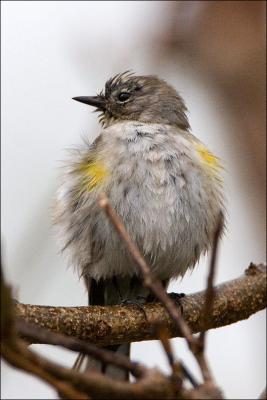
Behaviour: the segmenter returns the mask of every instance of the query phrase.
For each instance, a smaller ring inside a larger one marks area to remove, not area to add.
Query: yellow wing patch
[[[196,149],[201,158],[206,165],[212,168],[216,169],[220,168],[220,164],[219,159],[208,150],[205,146],[201,144],[197,144],[196,147]]]
[[[101,184],[108,175],[108,171],[104,163],[98,160],[88,160],[88,161],[81,164],[79,166],[78,170],[82,175],[81,187],[81,191],[85,190],[90,191]]]

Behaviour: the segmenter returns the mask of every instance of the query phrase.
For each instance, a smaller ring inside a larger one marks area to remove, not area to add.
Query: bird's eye
[[[119,101],[123,101],[121,102],[128,100],[130,96],[130,93],[126,92],[123,92],[119,93],[118,97]]]

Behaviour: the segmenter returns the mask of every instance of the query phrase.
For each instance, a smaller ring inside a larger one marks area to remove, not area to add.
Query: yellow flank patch
[[[197,144],[196,149],[201,158],[205,163],[206,164],[212,168],[218,169],[220,166],[219,159],[210,152],[205,146],[201,144]]]
[[[105,165],[101,161],[97,160],[90,160],[80,165],[78,169],[82,174],[81,189],[81,191],[85,190],[90,191],[101,184],[108,174],[108,171]]]

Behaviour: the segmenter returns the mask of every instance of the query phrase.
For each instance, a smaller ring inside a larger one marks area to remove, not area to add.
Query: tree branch
[[[11,301],[10,292],[10,288],[6,286],[3,279],[1,279],[1,291],[3,303],[1,305],[4,311],[2,319],[1,332],[2,343],[1,344],[1,355],[8,363],[17,368],[19,368],[41,378],[56,389],[61,398],[66,399],[102,399],[106,398],[113,399],[123,398],[136,399],[194,399],[198,398],[215,399],[218,393],[213,388],[206,384],[200,385],[193,389],[186,389],[180,386],[175,385],[171,377],[163,374],[155,369],[148,369],[143,366],[139,367],[146,373],[138,374],[136,382],[133,383],[114,380],[98,372],[91,370],[84,373],[69,369],[51,361],[27,348],[26,344],[18,337],[16,327],[26,330],[28,328],[32,336],[38,336],[47,335],[51,343],[56,344],[62,342],[70,348],[76,350],[81,350],[106,360],[110,361],[109,357],[110,353],[105,350],[98,350],[84,344],[80,343],[74,338],[74,342],[69,340],[71,338],[62,338],[61,335],[50,332],[45,332],[43,328],[27,326],[28,323],[20,321],[16,326],[15,324],[14,305]],[[120,357],[114,365],[118,365],[118,361],[122,363],[122,366],[127,368],[130,364],[135,365],[131,361],[124,357]],[[78,344],[78,348],[74,346]]]
[[[147,374],[147,369],[142,365],[136,362],[132,362],[128,357],[113,352],[106,349],[102,349],[91,344],[74,337],[69,337],[60,333],[56,333],[25,321],[26,320],[19,319],[16,323],[16,328],[23,336],[28,338],[32,342],[37,341],[53,345],[59,345],[76,352],[81,352],[100,360],[106,364],[111,364],[131,372],[134,377],[139,378]]]
[[[211,256],[208,276],[207,281],[207,286],[205,296],[205,300],[203,312],[203,325],[206,325],[212,310],[215,295],[214,286],[214,280],[216,268],[217,252],[220,236],[222,232],[224,221],[224,217],[222,212],[218,215],[217,225],[214,234],[212,246],[211,251]],[[206,339],[206,330],[202,330],[199,335],[197,340],[198,354],[198,358],[204,379],[206,381],[213,382],[212,374],[207,362],[205,355]]]
[[[159,303],[149,303],[142,306],[144,312],[139,308],[132,305],[107,306],[57,307],[30,305],[17,303],[15,307],[17,315],[27,321],[47,328],[53,331],[76,337],[101,346],[121,343],[157,339],[158,335],[156,330],[152,327],[161,325],[166,327],[170,337],[182,336],[175,324],[166,311],[163,305]],[[214,298],[213,307],[208,319],[203,318],[205,299],[205,291],[186,296],[180,300],[183,310],[183,316],[193,333],[228,325],[247,318],[266,307],[266,266],[262,264],[256,266],[251,264],[242,277],[222,284],[214,288]]]

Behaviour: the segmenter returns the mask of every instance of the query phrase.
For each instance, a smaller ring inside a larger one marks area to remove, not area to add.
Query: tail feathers
[[[113,365],[107,365],[102,362],[84,354],[80,353],[77,358],[73,366],[73,369],[82,372],[93,370],[102,373],[111,378],[116,380],[120,380],[129,381],[129,375],[128,371],[126,371]],[[114,352],[120,354],[122,354],[129,357],[130,351],[130,344],[126,343],[124,344],[116,345],[105,347],[106,349]]]
[[[85,275],[84,277],[88,292],[90,305],[109,305],[120,304],[126,300],[135,302],[139,295],[143,298],[148,298],[150,291],[146,288],[145,288],[140,280],[137,276],[118,276],[108,279],[102,279],[97,281]],[[89,356],[80,354],[76,360],[73,368],[80,371],[94,370],[105,374],[113,379],[128,380],[129,376],[128,372],[116,367],[112,365],[104,365],[101,361],[93,359]],[[130,353],[130,344],[125,344],[115,345],[106,347],[106,349],[110,350],[118,354],[122,354],[129,357]]]
[[[78,371],[82,371],[84,370],[83,366],[87,356],[82,353],[79,353],[79,354],[76,359],[72,368],[74,370]]]

